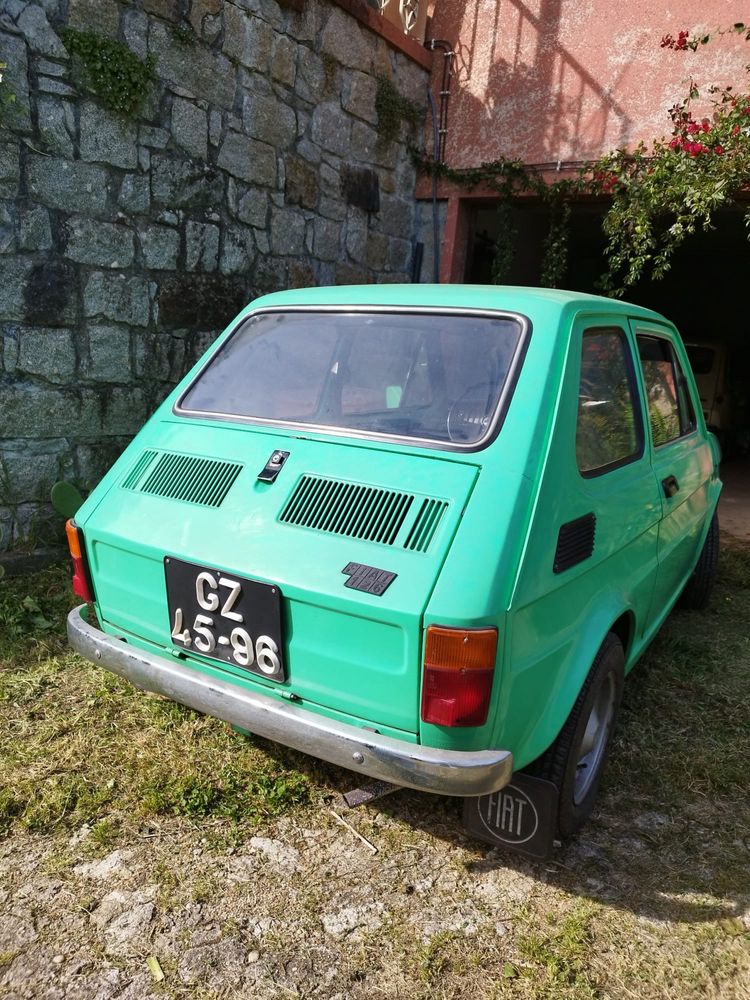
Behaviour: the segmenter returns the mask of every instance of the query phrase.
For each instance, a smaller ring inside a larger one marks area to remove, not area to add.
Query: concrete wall
[[[664,33],[700,27],[708,31],[747,19],[747,4],[734,0],[684,0],[671,8],[644,0],[633,0],[627,5],[594,0],[436,0],[431,31],[432,37],[448,39],[456,52],[455,75],[452,81],[446,157],[452,167],[470,167],[505,156],[533,163],[597,158],[602,153],[670,132],[666,109],[685,96],[691,75],[703,85],[745,84],[744,66],[750,59],[750,44],[735,38],[723,38],[694,53],[679,53],[661,49],[659,42]],[[436,58],[434,76],[436,91],[440,76],[440,58]]]
[[[16,95],[0,130],[0,547],[39,547],[60,532],[45,503],[51,483],[65,477],[85,489],[93,485],[155,406],[242,305],[261,292],[303,285],[409,280],[414,218],[414,174],[404,141],[385,143],[376,131],[376,75],[389,75],[403,95],[424,103],[426,71],[329,0],[138,0],[126,4],[111,0],[0,0],[0,61],[7,62],[6,85]],[[115,36],[141,57],[154,56],[157,78],[147,104],[134,122],[115,116],[80,86],[59,32],[65,26]]]

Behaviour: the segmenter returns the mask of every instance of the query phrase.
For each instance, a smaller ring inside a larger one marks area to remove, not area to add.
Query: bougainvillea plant
[[[711,227],[714,214],[750,187],[750,93],[729,86],[709,88],[704,97],[692,81],[686,97],[670,109],[671,133],[666,137],[640,144],[634,151],[616,150],[583,167],[577,177],[549,183],[538,173],[515,160],[501,158],[472,169],[455,170],[415,152],[416,167],[427,173],[434,173],[469,190],[481,184],[498,194],[499,230],[492,267],[493,282],[505,281],[513,260],[516,235],[510,217],[510,201],[531,193],[550,206],[550,229],[545,243],[539,283],[553,287],[564,283],[568,256],[570,206],[573,200],[585,195],[605,195],[612,199],[602,223],[607,242],[605,253],[607,268],[599,283],[602,292],[618,297],[641,278],[659,279],[669,270],[674,252],[692,232]],[[750,26],[741,22],[706,35],[683,30],[662,36],[661,48],[678,52],[693,52],[722,35],[734,34],[750,42]],[[693,110],[697,104],[703,108],[700,115]],[[750,209],[745,220],[750,225]]]
[[[668,110],[672,126],[670,136],[639,145],[634,151],[617,150],[602,157],[591,169],[591,190],[611,196],[612,202],[602,222],[607,244],[605,253],[608,267],[600,287],[610,295],[619,295],[643,277],[661,278],[670,267],[674,252],[686,238],[697,230],[710,228],[715,211],[731,203],[750,183],[750,93],[729,87],[710,87],[704,96],[692,81],[685,99]],[[680,52],[695,51],[718,35],[735,33],[750,41],[750,28],[740,23],[711,34],[692,35],[688,29],[662,37],[661,47]],[[699,116],[692,110],[700,100],[705,112]],[[750,227],[750,209],[745,218]]]

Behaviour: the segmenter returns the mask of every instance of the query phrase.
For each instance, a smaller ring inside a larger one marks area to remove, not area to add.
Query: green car
[[[697,608],[707,601],[718,555],[718,447],[706,427],[683,345],[674,326],[655,312],[607,299],[560,291],[510,287],[390,285],[299,290],[264,296],[243,311],[156,412],[68,524],[76,592],[96,609],[97,628],[83,605],[68,617],[69,640],[79,653],[136,684],[250,731],[381,781],[466,798],[467,822],[479,835],[534,852],[535,838],[572,834],[592,810],[626,675],[678,600]]]

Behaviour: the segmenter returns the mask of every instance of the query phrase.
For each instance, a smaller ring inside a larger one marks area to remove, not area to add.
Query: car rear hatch
[[[441,451],[407,454],[404,450],[361,440],[349,442],[291,436],[285,432],[200,421],[168,419],[150,426],[130,452],[119,480],[83,524],[95,585],[99,615],[110,630],[173,650],[237,678],[277,690],[326,711],[409,734],[418,732],[422,616],[479,471],[474,463]],[[249,672],[240,665],[199,656],[172,639],[175,609],[168,602],[165,559],[271,585],[281,592],[281,625],[286,676],[282,683]],[[276,449],[290,453],[274,483],[260,482],[258,475]]]

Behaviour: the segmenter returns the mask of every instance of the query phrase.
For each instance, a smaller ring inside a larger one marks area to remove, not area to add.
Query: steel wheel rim
[[[598,774],[608,739],[614,713],[615,697],[615,687],[614,676],[610,673],[606,677],[600,687],[589,714],[578,751],[573,792],[573,802],[577,807],[585,798]]]

